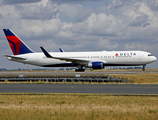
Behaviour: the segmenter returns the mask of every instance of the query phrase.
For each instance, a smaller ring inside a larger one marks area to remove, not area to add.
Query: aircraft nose
[[[153,55],[152,60],[153,62],[157,60],[158,59],[154,56]]]
[[[149,56],[148,59],[149,62],[151,63],[157,60],[158,59],[154,56]]]
[[[154,61],[158,60],[157,59],[154,55]]]

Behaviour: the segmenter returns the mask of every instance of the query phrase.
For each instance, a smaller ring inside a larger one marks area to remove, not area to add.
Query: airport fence
[[[134,82],[134,80],[130,81],[132,80],[126,80],[123,78],[116,78],[109,75],[107,76],[101,76],[103,77],[98,76],[94,77],[94,76],[92,77],[88,76],[84,76],[84,77],[79,75],[73,76],[75,77],[69,76],[70,77],[66,76],[62,76],[58,77],[57,76],[45,77],[47,76],[41,77],[43,76],[39,77],[29,77],[22,75],[12,77],[14,76],[5,77],[0,77],[0,82],[92,82],[90,83],[95,82],[99,83],[106,82]]]

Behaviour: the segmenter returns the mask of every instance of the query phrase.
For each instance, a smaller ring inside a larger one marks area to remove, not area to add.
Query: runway
[[[158,94],[158,85],[145,85],[127,84],[0,84],[0,93],[100,93],[117,94],[150,94],[150,95],[154,94]]]
[[[158,85],[152,85],[128,84],[0,84],[0,93],[99,93],[118,94],[158,94]],[[55,72],[57,71],[52,72],[48,71],[42,72],[11,72],[0,72],[1,77],[2,76],[13,75],[19,76],[17,75],[22,75],[26,76],[29,75],[33,76],[38,75],[52,75],[54,76],[69,75],[67,76],[71,75],[75,76],[76,75],[85,75],[89,76],[90,75],[97,76],[101,75],[120,74],[139,74],[154,73],[158,73],[158,71],[143,71],[145,72],[139,71],[122,71],[118,70],[120,71],[98,71],[78,72]]]
[[[117,71],[89,71],[81,72],[65,71],[56,71],[58,72],[54,71],[21,71],[23,72],[19,71],[18,72],[14,71],[0,72],[0,75],[57,75],[55,76],[62,75],[74,75],[78,74],[83,75],[103,75],[118,74],[139,74],[154,73],[158,73],[158,71],[157,70],[153,71],[155,70],[151,71],[153,70],[149,71],[143,71],[139,70],[131,71],[117,70],[119,71],[115,70]]]

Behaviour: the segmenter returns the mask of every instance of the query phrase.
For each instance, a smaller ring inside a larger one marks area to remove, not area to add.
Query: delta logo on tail
[[[24,54],[28,53],[32,53],[34,52],[20,40],[11,30],[7,29],[3,29],[3,30],[5,34],[9,44],[14,55]]]
[[[20,48],[22,43],[16,36],[6,36],[7,39],[12,50],[14,55],[19,55]]]

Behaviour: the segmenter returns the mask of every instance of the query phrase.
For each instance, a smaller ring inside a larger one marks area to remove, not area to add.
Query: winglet
[[[66,52],[61,48],[59,48],[60,52]]]
[[[43,52],[47,58],[54,58],[42,47],[40,47]]]

